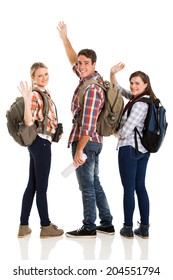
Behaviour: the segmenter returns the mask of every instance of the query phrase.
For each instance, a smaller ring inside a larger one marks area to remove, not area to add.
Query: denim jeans
[[[34,141],[32,145],[28,147],[30,157],[29,178],[27,186],[23,196],[21,213],[20,224],[23,225],[28,225],[29,221],[29,218],[34,198],[36,193],[36,202],[39,215],[40,219],[41,226],[49,226],[50,222],[48,214],[47,195],[48,181],[50,171],[51,161],[51,143],[47,140],[37,136],[36,140]]]
[[[140,222],[145,225],[149,225],[149,200],[147,192],[145,185],[145,180],[147,165],[150,153],[143,153],[139,152],[131,146],[125,146],[119,148],[118,158],[120,175],[122,184],[124,189],[123,205],[124,209],[124,224],[127,226],[133,226],[133,215],[135,207],[135,198],[134,196],[136,191],[140,215]]]
[[[100,183],[99,176],[99,155],[102,149],[102,144],[96,142],[88,141],[88,142],[84,149],[84,153],[87,155],[87,159],[84,164],[76,169],[76,173],[79,185],[79,188],[82,194],[83,206],[83,213],[84,217],[83,222],[84,225],[87,230],[91,230],[96,228],[96,223],[95,225],[96,217],[96,206],[98,209],[100,220],[101,225],[106,227],[107,226],[112,225],[112,218],[106,196]],[[73,158],[75,154],[78,142],[72,142],[72,152]]]

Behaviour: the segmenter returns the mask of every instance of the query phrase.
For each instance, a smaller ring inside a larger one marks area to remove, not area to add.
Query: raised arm
[[[63,22],[59,22],[57,28],[59,32],[60,38],[62,39],[65,50],[70,63],[71,63],[72,66],[76,63],[77,59],[77,54],[73,48],[67,36],[67,28],[66,24],[62,21]]]
[[[121,62],[117,64],[111,68],[110,75],[110,81],[115,85],[118,83],[116,77],[116,75],[115,74],[122,70],[123,68],[124,70],[125,64]]]
[[[31,108],[32,91],[31,87],[29,87],[27,82],[24,83],[22,80],[20,83],[20,87],[19,85],[18,88],[22,95],[24,99],[24,120],[25,124],[29,126],[33,125],[33,122]]]

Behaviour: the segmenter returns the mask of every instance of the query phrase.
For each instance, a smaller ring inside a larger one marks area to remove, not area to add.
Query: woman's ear
[[[148,83],[145,83],[145,90],[148,86]]]

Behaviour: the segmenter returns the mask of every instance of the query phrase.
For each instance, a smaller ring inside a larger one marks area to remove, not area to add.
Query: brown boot
[[[40,238],[44,238],[53,237],[60,236],[65,232],[61,229],[57,229],[59,228],[55,225],[51,223],[49,226],[43,226],[41,227]]]
[[[20,225],[19,228],[18,234],[18,238],[23,238],[30,234],[31,232],[31,230],[28,225],[22,226],[24,225]]]

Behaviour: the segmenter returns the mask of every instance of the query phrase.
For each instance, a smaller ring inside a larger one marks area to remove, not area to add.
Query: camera
[[[53,142],[58,142],[60,138],[60,136],[63,132],[63,127],[62,123],[58,123],[56,129],[55,133],[52,139]]]

